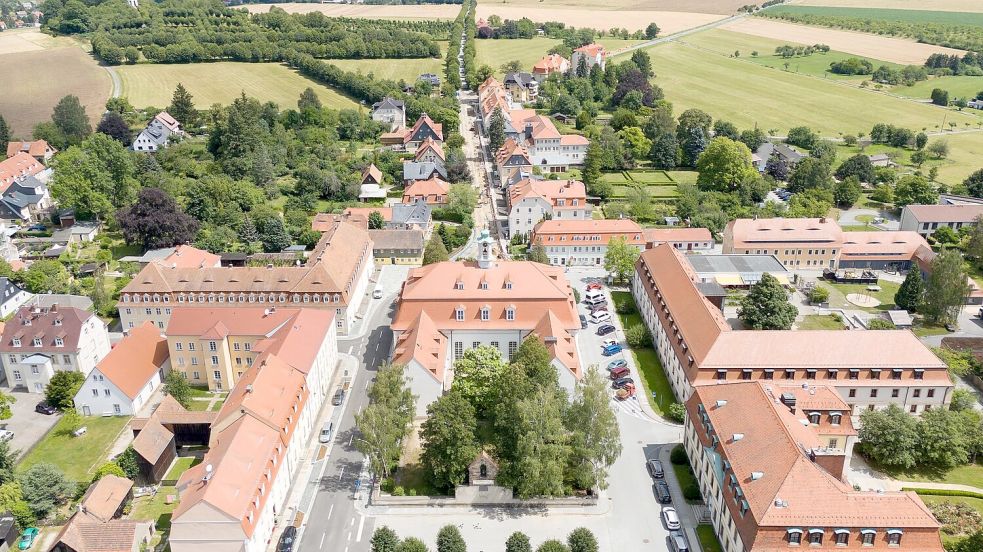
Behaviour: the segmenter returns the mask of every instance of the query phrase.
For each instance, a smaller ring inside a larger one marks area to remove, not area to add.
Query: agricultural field
[[[604,46],[610,56],[625,48],[644,42],[645,41],[607,37],[601,37],[596,39],[596,42]]]
[[[937,162],[939,169],[938,180],[949,185],[960,183],[973,172],[983,167],[983,132],[956,133],[945,137],[950,147],[950,155],[944,160]]]
[[[242,93],[263,101],[273,101],[283,108],[294,107],[301,92],[308,87],[314,88],[325,106],[337,109],[358,107],[356,102],[332,89],[308,80],[285,66],[274,63],[217,62],[181,65],[177,64],[144,64],[121,66],[116,69],[122,79],[123,95],[136,107],[155,106],[159,107],[168,105],[176,85],[181,82],[194,97],[196,106],[203,109],[215,103],[227,104]]]
[[[940,53],[962,55],[966,53],[961,50],[920,43],[911,40],[844,30],[802,25],[757,17],[743,19],[723,25],[723,29],[784,41],[794,41],[799,43],[812,44],[822,43],[830,46],[834,50],[860,56],[903,64],[923,64],[932,53]]]
[[[544,3],[537,3],[534,7],[528,4],[521,6],[509,3],[478,4],[477,13],[478,17],[487,19],[490,15],[497,15],[504,19],[519,19],[525,16],[535,22],[556,21],[579,28],[584,27],[598,29],[624,28],[630,31],[642,30],[654,21],[665,35],[707,24],[722,19],[722,15],[690,12],[619,9],[613,10],[598,9],[596,5],[586,5],[582,7],[556,8],[544,8]]]
[[[608,0],[601,2],[594,0],[495,0],[495,5],[515,7],[521,6],[552,9],[559,11],[564,9],[581,8],[597,11],[623,11],[627,10],[648,11],[660,10],[670,12],[695,12],[726,15],[732,15],[741,7],[748,3],[743,0],[700,0],[696,3],[692,0]]]
[[[954,25],[970,25],[983,26],[983,13],[969,13],[954,11],[895,9],[874,8],[836,7],[788,5],[781,5],[770,9],[769,13],[807,14],[812,15],[853,17],[873,20],[900,21],[920,23],[938,23]],[[977,8],[983,9],[978,3]]]
[[[337,66],[343,70],[367,75],[372,74],[375,78],[398,80],[402,79],[409,83],[415,82],[422,73],[432,73],[443,76],[443,60],[434,58],[418,58],[416,59],[324,59],[325,62]]]
[[[983,91],[983,77],[965,76],[947,76],[933,78],[917,83],[912,86],[899,85],[891,88],[890,92],[903,96],[918,99],[929,99],[934,88],[940,88],[946,90],[950,93],[950,98],[974,98],[978,92]]]
[[[679,43],[667,43],[647,48],[657,78],[653,81],[665,91],[666,98],[674,104],[676,114],[692,107],[702,109],[717,119],[729,120],[742,128],[757,126],[766,130],[777,129],[780,134],[795,126],[808,126],[826,136],[834,136],[838,133],[868,132],[875,123],[886,122],[915,129],[937,126],[944,117],[962,127],[967,121],[975,126],[981,117],[967,112],[946,111],[942,109],[831,81],[769,68],[741,59],[729,58]]]
[[[736,52],[740,52],[740,58],[766,67],[841,81],[857,83],[869,79],[869,75],[839,75],[829,71],[830,63],[859,56],[843,52],[833,51],[789,58],[784,58],[774,54],[776,48],[785,45],[797,46],[806,44],[799,42],[777,40],[743,33],[717,29],[713,29],[684,37],[679,41],[726,56],[733,56]],[[886,65],[893,68],[900,68],[900,65],[875,59],[868,59],[876,67]],[[757,52],[757,57],[751,54]]]
[[[555,45],[560,44],[560,40],[543,37],[537,37],[530,39],[490,39],[476,40],[476,56],[475,60],[477,66],[488,65],[494,68],[496,72],[496,77],[500,78],[504,75],[501,69],[502,65],[512,60],[518,60],[525,71],[531,70],[532,66]]]
[[[275,4],[251,4],[244,6],[250,13],[266,13],[274,6],[279,7],[289,13],[301,13],[320,12],[327,16],[378,19],[417,19],[422,20],[445,19],[454,20],[459,13],[461,8],[460,4],[391,5],[345,4],[291,3],[279,3]]]
[[[983,7],[978,0],[804,0],[801,5],[814,6],[831,6],[857,8],[900,9],[914,11],[939,11],[962,12],[983,12]]]
[[[71,94],[78,95],[94,127],[111,93],[111,80],[109,74],[96,63],[75,40],[61,38],[55,39],[32,30],[27,32],[9,31],[0,34],[0,72],[7,76],[0,92],[0,111],[11,126],[14,137],[30,138],[33,127],[39,122],[49,120],[53,108],[64,95]],[[12,75],[30,75],[30,78],[13,78]]]

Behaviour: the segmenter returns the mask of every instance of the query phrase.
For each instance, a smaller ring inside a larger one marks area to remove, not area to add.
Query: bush
[[[392,495],[395,496],[405,496],[405,492],[403,487],[401,486],[395,486],[392,491]]]
[[[637,313],[637,307],[632,299],[626,299],[616,303],[616,312],[620,314],[633,314]]]
[[[694,481],[686,485],[683,489],[683,495],[686,500],[691,501],[702,501],[702,495],[698,484]]]
[[[913,491],[920,495],[939,496],[953,496],[983,499],[983,493],[977,493],[979,492],[951,489],[933,489],[909,487],[903,487],[902,491]]]
[[[408,496],[417,496],[417,490],[414,488],[410,488],[408,491]]]
[[[685,406],[680,403],[672,403],[668,408],[666,414],[666,418],[670,421],[681,424],[685,421]]]
[[[625,334],[626,340],[630,347],[647,347],[651,346],[652,342],[651,336],[644,324],[636,324],[626,329]]]
[[[685,450],[682,445],[676,445],[672,450],[670,456],[670,460],[672,464],[679,465],[689,465],[689,461],[688,456]]]
[[[139,466],[136,453],[132,446],[129,446],[125,451],[115,458],[114,463],[121,468],[127,478],[132,479],[136,479],[139,474]]]
[[[827,288],[816,286],[810,291],[809,295],[809,299],[810,303],[816,304],[823,303],[827,302],[829,298],[829,292]]]

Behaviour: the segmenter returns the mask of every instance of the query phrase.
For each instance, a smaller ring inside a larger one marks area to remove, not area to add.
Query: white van
[[[606,298],[603,292],[599,290],[591,290],[586,293],[585,297],[583,302],[588,305],[593,305],[607,302],[606,301]]]
[[[322,429],[319,436],[319,443],[330,443],[333,432],[333,422],[327,422]]]
[[[605,311],[598,311],[590,315],[590,321],[595,324],[606,322],[611,320],[611,316],[609,312]]]
[[[375,299],[381,299],[383,296],[383,290],[380,284],[373,289],[372,296]]]

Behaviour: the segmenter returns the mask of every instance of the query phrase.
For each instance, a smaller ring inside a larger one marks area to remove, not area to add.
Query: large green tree
[[[140,190],[136,203],[117,212],[116,217],[128,244],[138,244],[145,250],[174,246],[191,242],[196,235],[199,227],[198,221],[182,211],[173,197],[158,188],[145,188]]]
[[[19,481],[24,499],[38,518],[43,518],[72,497],[76,489],[75,483],[69,480],[61,470],[53,464],[43,462],[32,465],[19,475]]]
[[[584,527],[580,527],[571,532],[567,539],[567,543],[571,552],[598,552],[599,546],[595,535],[588,529]]]
[[[749,292],[741,301],[738,316],[747,327],[758,330],[790,329],[798,312],[794,305],[789,303],[787,290],[772,274],[764,273],[760,281],[752,286]]]
[[[78,97],[74,95],[66,95],[54,107],[51,119],[54,124],[61,132],[67,141],[67,145],[74,145],[79,143],[92,132],[90,121]]]
[[[469,349],[464,352],[461,358],[454,362],[454,375],[452,388],[460,394],[467,402],[473,406],[478,415],[485,417],[498,399],[494,396],[494,384],[507,367],[498,348],[484,345],[478,347]]]
[[[443,241],[439,233],[434,232],[427,244],[424,251],[423,261],[422,264],[427,265],[449,260],[448,252]]]
[[[172,397],[185,408],[190,408],[192,397],[192,391],[185,376],[176,370],[171,370],[165,378],[163,389],[163,393]]]
[[[895,404],[891,404],[888,408],[880,410],[864,410],[860,416],[861,424],[857,434],[865,454],[880,464],[893,467],[910,468],[917,464],[919,436],[916,419],[905,412]]]
[[[519,498],[548,497],[564,496],[564,475],[570,453],[569,436],[563,422],[565,401],[561,395],[549,387],[539,387],[532,395],[518,402],[516,410],[519,434],[515,451],[516,461],[515,470],[520,476],[515,487]]]
[[[620,434],[616,417],[611,405],[608,393],[608,382],[592,364],[577,385],[572,403],[566,412],[566,425],[571,431],[571,474],[580,489],[607,489],[607,471],[621,453],[622,449]]]
[[[400,456],[403,441],[409,434],[414,411],[414,397],[409,389],[409,382],[405,375],[404,365],[384,364],[378,369],[375,381],[368,391],[370,403],[355,419],[360,438],[356,442],[356,448],[368,457],[370,470],[375,480],[387,477],[395,467]]]
[[[969,290],[966,271],[963,265],[963,256],[955,249],[945,249],[932,260],[928,279],[925,285],[925,290],[920,310],[929,321],[940,324],[948,324],[954,322]]]
[[[140,184],[136,177],[136,168],[131,155],[121,143],[102,133],[97,133],[88,137],[77,146],[69,148],[58,155],[53,161],[54,175],[51,184],[51,193],[61,207],[74,208],[79,219],[108,219],[117,210],[129,205],[135,200]]]
[[[474,408],[466,397],[459,391],[453,389],[450,393],[443,395],[427,407],[428,418],[421,426],[420,436],[423,442],[421,461],[435,487],[445,490],[450,490],[464,482],[468,465],[472,462],[481,450],[476,438],[477,422]]]
[[[468,183],[452,184],[448,192],[448,204],[447,209],[461,217],[472,214],[478,203],[478,193],[476,189]]]
[[[609,183],[601,181],[601,170],[603,162],[604,153],[600,145],[596,141],[592,141],[588,147],[584,160],[582,175],[588,194],[604,198],[610,196],[613,192],[613,186]]]
[[[437,552],[467,552],[467,545],[456,525],[446,525],[439,530],[437,537]]]
[[[864,154],[857,154],[845,160],[836,170],[835,175],[838,179],[842,180],[850,176],[855,176],[862,182],[870,183],[874,181],[875,171],[869,157]]]
[[[75,395],[81,387],[85,380],[85,375],[80,372],[57,370],[50,379],[45,389],[45,399],[48,404],[63,411],[73,408],[73,401]]]
[[[910,269],[905,279],[894,296],[894,301],[897,306],[902,309],[913,312],[917,311],[924,292],[924,285],[922,280],[921,273],[917,265],[913,265]]]
[[[167,109],[168,113],[185,128],[193,128],[197,125],[198,119],[198,112],[194,105],[193,97],[179,81],[173,93],[171,102]]]
[[[496,108],[493,112],[489,120],[488,136],[489,144],[489,148],[493,155],[500,149],[505,142],[506,138],[505,133],[504,117],[500,108]]]
[[[947,470],[967,462],[969,458],[968,443],[960,413],[943,408],[933,408],[922,413],[918,426],[918,440],[919,464],[932,466],[941,470]]]
[[[7,122],[4,117],[0,114],[0,151],[6,152],[8,142],[11,140],[12,136],[10,128]]]
[[[969,194],[974,197],[983,198],[983,168],[981,168],[972,173],[965,179],[963,183],[966,187]]]
[[[640,255],[640,251],[637,246],[631,244],[623,237],[615,237],[609,241],[605,255],[604,264],[604,268],[610,273],[614,274],[617,279],[621,281],[627,281],[634,271],[634,267]]]
[[[899,208],[913,204],[936,204],[939,194],[937,189],[927,178],[916,175],[908,175],[901,178],[895,186],[894,191],[894,203]]]
[[[530,248],[526,256],[528,261],[549,265],[550,261],[545,247],[541,244],[536,244]]]
[[[383,526],[376,529],[375,530],[370,541],[371,552],[399,552],[398,549],[400,542],[398,536],[392,529],[387,526]]]
[[[716,137],[710,143],[697,160],[696,168],[699,173],[697,183],[701,190],[730,192],[735,190],[745,183],[758,178],[758,174],[751,161],[751,151],[743,143],[732,140],[726,137]]]
[[[532,549],[529,537],[523,533],[516,531],[511,534],[507,540],[505,546],[505,552],[532,552]]]
[[[977,264],[983,261],[983,214],[976,217],[970,230],[970,236],[965,251],[966,255],[976,260]]]
[[[793,192],[801,192],[815,188],[830,188],[832,184],[832,178],[829,164],[817,158],[807,157],[796,164],[788,180],[789,186],[789,190]]]

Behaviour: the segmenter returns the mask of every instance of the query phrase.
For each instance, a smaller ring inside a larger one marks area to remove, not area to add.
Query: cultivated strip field
[[[983,12],[983,4],[978,0],[804,0],[801,5],[820,6],[834,6],[864,8],[874,8],[897,9],[949,11]]]
[[[525,16],[536,22],[557,21],[573,26],[600,29],[623,28],[631,31],[642,30],[651,23],[656,23],[664,35],[704,25],[723,18],[723,15],[689,12],[622,10],[614,11],[597,9],[593,7],[575,8],[552,8],[517,6],[506,4],[490,3],[477,5],[477,16],[487,19],[490,15],[497,15],[505,19],[519,19]]]
[[[39,122],[49,120],[53,108],[64,95],[73,94],[79,97],[89,116],[93,127],[97,124],[111,91],[111,81],[109,75],[92,58],[70,39],[65,39],[72,45],[0,55],[0,73],[6,76],[0,86],[0,111],[11,126],[15,137],[30,138],[33,127]]]
[[[0,34],[0,55],[43,50],[59,47],[74,46],[77,44],[71,38],[56,38],[46,34],[42,33],[36,29],[30,29],[24,28],[5,31]]]
[[[294,108],[301,92],[308,87],[314,88],[325,107],[338,109],[358,107],[356,102],[330,88],[314,83],[281,64],[265,63],[218,62],[182,65],[178,64],[142,64],[117,67],[123,86],[123,95],[136,107],[154,106],[161,107],[168,105],[176,85],[181,82],[194,97],[196,107],[206,109],[215,103],[227,104],[242,93],[262,101],[273,101],[283,108]]]
[[[594,11],[606,10],[613,11],[657,11],[706,13],[726,15],[732,15],[741,7],[749,3],[745,0],[605,0],[601,3],[597,0],[488,0],[486,5],[520,6],[555,9],[572,8],[584,8]],[[479,14],[482,6],[479,4]]]
[[[835,50],[861,56],[904,64],[922,64],[932,53],[941,53],[963,55],[965,51],[939,46],[919,43],[910,40],[842,30],[801,25],[756,17],[747,18],[726,24],[722,28],[733,31],[780,40],[794,41],[798,43],[809,44],[823,43]]]
[[[250,13],[267,13],[272,6],[280,7],[289,13],[301,13],[320,12],[328,16],[339,17],[355,17],[375,19],[454,19],[460,11],[460,4],[396,5],[335,4],[299,3],[284,3],[280,4],[252,4],[244,6]]]

